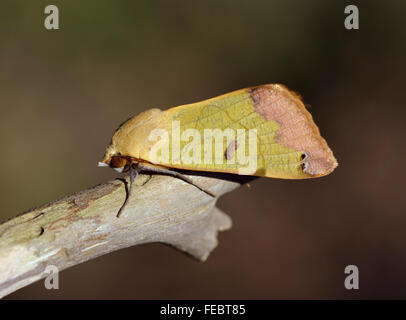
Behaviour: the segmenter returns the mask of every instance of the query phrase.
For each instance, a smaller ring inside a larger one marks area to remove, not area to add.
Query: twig
[[[47,276],[44,271],[48,265],[53,265],[62,270],[116,250],[143,243],[160,242],[169,244],[191,255],[203,262],[217,244],[217,232],[231,227],[231,219],[214,206],[217,198],[213,198],[193,186],[173,177],[154,175],[140,175],[135,184],[132,197],[120,218],[115,217],[125,198],[127,180],[116,180],[91,188],[31,210],[0,225],[0,298]],[[242,183],[224,178],[189,176],[193,180],[219,196],[238,187]]]

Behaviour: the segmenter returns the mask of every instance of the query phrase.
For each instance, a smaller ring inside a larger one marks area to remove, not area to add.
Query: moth
[[[154,108],[141,113],[122,123],[115,132],[99,166],[108,166],[119,172],[130,172],[130,188],[125,201],[116,216],[119,216],[127,204],[134,181],[140,172],[145,171],[171,175],[192,184],[204,192],[214,197],[212,192],[196,184],[190,179],[175,170],[181,169],[210,172],[218,172],[274,178],[291,179],[304,179],[325,176],[332,172],[338,165],[337,161],[299,95],[280,84],[267,84],[239,90],[200,102],[173,107],[164,111]]]

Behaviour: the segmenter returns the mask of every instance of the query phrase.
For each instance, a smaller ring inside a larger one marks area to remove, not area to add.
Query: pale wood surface
[[[213,198],[193,186],[173,177],[154,175],[140,175],[135,183],[133,195],[127,207],[119,218],[115,216],[125,198],[126,192],[124,180],[114,180],[28,211],[0,225],[0,298],[45,277],[44,269],[49,265],[55,265],[60,271],[67,268],[119,249],[143,243],[160,242],[169,244],[191,255],[203,262],[217,244],[217,232],[231,227],[231,219],[214,206],[218,197],[240,186],[241,182],[229,179],[188,175],[194,181],[215,193],[217,197]]]

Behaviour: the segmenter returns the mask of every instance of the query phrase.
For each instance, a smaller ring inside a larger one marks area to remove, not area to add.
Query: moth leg
[[[138,164],[138,169],[141,171],[147,171],[155,173],[159,173],[172,176],[180,179],[196,187],[207,194],[214,198],[217,196],[210,191],[201,186],[200,186],[192,181],[192,180],[176,171],[171,170],[162,168],[151,167],[140,164]]]
[[[133,164],[130,164],[130,185],[127,195],[126,193],[126,198],[123,204],[119,210],[116,216],[117,216],[117,218],[120,216],[127,204],[132,193],[134,181],[138,176],[140,170],[138,166],[137,167],[136,169],[134,166],[135,164],[131,163]]]

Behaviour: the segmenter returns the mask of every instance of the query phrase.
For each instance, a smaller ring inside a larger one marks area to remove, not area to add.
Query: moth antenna
[[[155,168],[146,166],[139,164],[138,163],[138,167],[142,172],[143,170],[156,173],[160,173],[172,176],[180,179],[194,186],[212,197],[215,198],[216,196],[215,194],[201,186],[193,182],[192,180],[176,171],[174,171],[162,168]]]
[[[121,214],[125,208],[128,203],[130,197],[132,193],[134,181],[138,176],[138,170],[134,168],[133,164],[131,164],[130,167],[130,185],[127,195],[126,193],[126,198],[123,204],[119,210],[116,216],[118,217],[116,218],[120,217]]]

